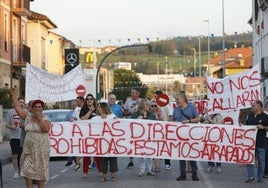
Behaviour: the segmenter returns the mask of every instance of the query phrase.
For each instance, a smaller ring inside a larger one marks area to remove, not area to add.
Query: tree
[[[12,100],[9,94],[9,89],[1,88],[0,89],[0,104],[3,105],[3,108],[7,109],[12,107]]]
[[[118,100],[122,100],[125,101],[130,94],[132,88],[134,87],[139,88],[140,92],[140,97],[144,98],[145,97],[148,90],[148,87],[142,83],[136,73],[136,72],[128,70],[122,69],[116,69],[114,73],[114,88],[112,92],[116,95]]]

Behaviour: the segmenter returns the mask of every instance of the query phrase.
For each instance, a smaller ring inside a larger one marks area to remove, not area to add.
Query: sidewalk
[[[11,150],[10,146],[9,141],[4,141],[0,143],[0,158],[2,161],[2,165],[4,165],[10,163],[11,163]]]

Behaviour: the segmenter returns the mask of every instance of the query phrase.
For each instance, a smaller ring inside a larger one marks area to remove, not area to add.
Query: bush
[[[12,99],[9,93],[9,89],[4,88],[0,88],[0,104],[3,105],[3,108],[6,109],[12,108]]]

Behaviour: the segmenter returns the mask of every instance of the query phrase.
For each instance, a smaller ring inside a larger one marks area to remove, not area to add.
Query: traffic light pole
[[[119,49],[129,48],[140,47],[144,46],[148,46],[149,53],[150,52],[152,52],[152,46],[149,44],[137,44],[135,45],[129,45],[120,47],[113,50],[104,56],[99,65],[98,66],[96,76],[96,99],[99,100],[100,98],[98,90],[99,80],[99,72],[102,65],[108,56],[115,52],[116,51],[121,50]]]

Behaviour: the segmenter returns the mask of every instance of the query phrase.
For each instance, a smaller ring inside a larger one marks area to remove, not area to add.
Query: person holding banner
[[[137,105],[140,100],[139,95],[140,97],[140,90],[137,88],[133,88],[132,87],[131,94],[130,98],[127,99],[124,105],[123,109],[123,113],[124,117],[128,118],[135,112]],[[130,160],[127,166],[127,169],[130,169],[134,167],[133,158],[134,157],[129,157]]]
[[[258,161],[257,180],[258,184],[263,182],[264,171],[265,167],[265,151],[267,147],[266,138],[266,131],[268,131],[268,116],[267,114],[263,112],[263,103],[259,100],[254,100],[252,104],[252,109],[248,116],[247,120],[246,121],[246,125],[256,125],[257,130],[258,129],[256,137],[255,152],[255,156]],[[255,182],[254,164],[247,164],[247,168],[248,178],[245,182],[246,183],[251,183]]]
[[[151,112],[155,115],[156,119],[156,120],[163,121],[164,119],[164,117],[160,107],[157,104],[155,99],[152,99],[150,102],[150,106],[149,108]],[[160,160],[156,158],[152,159],[154,160],[155,168],[155,172],[158,173],[160,172],[159,161]]]
[[[72,101],[72,110],[66,115],[66,119],[64,120],[69,121],[71,121],[73,113],[74,113],[74,111],[77,107],[77,103],[76,101]],[[65,166],[69,166],[73,164],[73,160],[76,164],[76,158],[71,156],[70,156],[68,157],[67,158],[67,164],[66,162]]]
[[[141,99],[138,103],[137,110],[132,114],[131,118],[134,119],[144,119],[155,120],[156,118],[154,114],[150,111],[149,110],[149,101],[146,99]],[[145,173],[145,170],[147,170],[147,175],[151,176],[155,176],[155,175],[152,171],[152,158],[139,158],[139,171],[138,175],[139,177],[143,177]]]
[[[201,116],[201,122],[207,124],[224,124],[224,119],[222,115],[218,113],[214,114],[208,114],[208,111],[206,107],[205,107]],[[208,162],[208,168],[206,170],[207,173],[209,173],[213,171],[213,167],[215,167],[215,163],[213,162]],[[222,171],[221,164],[220,162],[216,162],[216,167],[217,167],[216,171],[217,173],[221,173]]]
[[[161,110],[163,115],[164,121],[172,121],[173,108],[171,103],[169,103],[165,106],[160,107]],[[171,167],[171,160],[169,159],[164,159],[165,167],[166,170],[169,170]],[[155,101],[157,97],[158,96],[163,94],[163,91],[161,90],[156,90],[154,93],[154,97]]]
[[[266,140],[267,146],[265,154],[265,167],[264,174],[264,178],[268,178],[268,133],[266,130]],[[266,99],[264,103],[264,113],[268,114],[268,101],[266,96]]]
[[[184,124],[189,123],[196,123],[200,121],[200,117],[197,110],[195,105],[193,104],[188,103],[188,99],[186,97],[183,93],[178,93],[175,98],[176,99],[177,107],[174,109],[173,114],[173,120]],[[180,165],[180,176],[175,180],[180,181],[185,181],[186,179],[186,162],[185,160],[181,160],[179,161]],[[197,175],[197,170],[198,170],[196,161],[190,161],[190,164],[192,172],[192,180],[197,181],[199,181],[199,179]]]
[[[109,165],[111,175],[111,179],[112,181],[116,181],[116,177],[115,174],[118,170],[117,157],[100,157],[101,165],[102,178],[101,181],[103,182],[108,180],[107,177],[108,167]],[[100,102],[98,105],[97,110],[98,108],[98,115],[92,118],[92,120],[98,121],[107,120],[111,120],[116,118],[116,115],[112,112],[107,103],[103,102]]]
[[[92,94],[88,94],[86,97],[85,103],[83,105],[80,112],[79,117],[82,121],[83,120],[91,119],[97,115],[96,112],[97,104],[95,99],[93,95]],[[91,162],[90,157],[86,156],[84,157],[83,158],[83,177],[87,177],[89,169],[89,166]],[[99,172],[101,168],[100,159],[97,157],[95,157],[95,158],[97,165]]]
[[[36,180],[39,188],[43,188],[45,185],[45,181],[49,181],[49,169],[50,147],[50,141],[48,133],[50,129],[51,123],[49,117],[42,114],[45,103],[41,100],[35,100],[31,102],[31,113],[28,112],[21,108],[17,100],[16,99],[15,90],[11,90],[12,99],[15,108],[20,117],[25,120],[25,128],[26,134],[23,151],[21,158],[21,176],[25,178],[27,188],[32,188],[33,184],[32,180]]]
[[[76,99],[76,105],[77,105],[72,114],[72,116],[70,120],[71,122],[81,120],[79,116],[81,109],[84,104],[85,99],[84,98],[83,96],[77,96]],[[75,163],[76,163],[75,167],[75,171],[77,172],[81,170],[80,157],[75,157]]]

